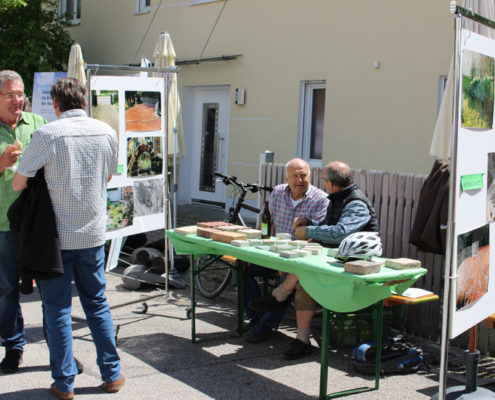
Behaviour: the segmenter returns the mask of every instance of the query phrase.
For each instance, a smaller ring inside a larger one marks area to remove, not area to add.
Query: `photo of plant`
[[[464,50],[462,54],[462,104],[461,123],[462,127],[489,129],[493,128],[494,96],[494,79],[495,75],[493,58],[485,55],[467,50]]]
[[[489,274],[489,224],[457,236],[457,268],[456,291],[456,310],[460,310],[474,303],[482,297],[488,292]]]
[[[164,185],[163,179],[145,179],[147,180],[136,181],[134,185],[135,201],[135,216],[138,217],[149,215],[162,213],[164,209],[163,203]]]
[[[107,189],[107,214],[106,231],[112,231],[133,225],[134,209],[134,203],[133,186],[126,186],[124,187]]]
[[[156,175],[163,174],[163,158],[161,142],[161,137],[136,137],[134,138],[128,138],[127,153],[127,161],[128,165],[127,172],[127,177],[134,177]]]
[[[161,121],[161,96],[160,92],[125,91],[125,110],[126,131],[160,131],[162,126]]]

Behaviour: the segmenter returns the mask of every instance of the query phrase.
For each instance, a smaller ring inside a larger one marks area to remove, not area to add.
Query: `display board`
[[[109,124],[118,134],[118,171],[109,182],[107,192],[107,212],[106,239],[113,239],[153,230],[165,228],[165,186],[164,163],[166,151],[165,114],[165,78],[96,76],[90,78],[90,115]]]
[[[495,149],[495,131],[493,123],[494,105],[495,55],[495,41],[466,30],[461,30],[461,63],[459,85],[459,96],[457,130],[456,170],[454,219],[455,225],[452,243],[452,284],[450,292],[451,321],[450,326],[450,338],[454,338],[486,318],[494,312],[495,296],[495,251],[490,250],[491,238],[495,238]]]
[[[32,102],[32,112],[41,115],[49,122],[55,121],[57,117],[53,107],[53,102],[50,94],[52,85],[58,80],[67,76],[67,72],[36,72],[34,76]]]

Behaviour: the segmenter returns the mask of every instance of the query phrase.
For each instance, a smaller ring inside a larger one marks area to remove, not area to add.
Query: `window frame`
[[[314,80],[310,81],[301,81],[300,94],[299,121],[298,126],[298,156],[307,161],[310,167],[322,167],[322,159],[311,158],[311,145],[313,133],[312,130],[314,104],[313,102],[315,90],[325,90],[325,98],[326,96],[326,82],[323,80]],[[325,115],[323,113],[323,125]]]
[[[135,0],[135,13],[136,15],[148,13],[151,11],[151,0]],[[149,4],[147,5],[146,3],[148,2]]]
[[[67,4],[69,1],[73,1],[74,3],[74,7],[76,11],[73,14],[67,21],[74,25],[80,24],[81,20],[81,6],[82,0],[63,0],[59,0],[58,7],[59,16],[64,16],[67,12]]]

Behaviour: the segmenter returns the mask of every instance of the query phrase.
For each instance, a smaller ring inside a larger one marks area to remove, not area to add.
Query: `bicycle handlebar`
[[[254,193],[261,191],[267,191],[271,192],[273,189],[270,187],[257,184],[248,183],[248,184],[243,183],[237,181],[237,177],[233,176],[228,176],[218,172],[214,172],[214,176],[216,176],[222,179],[223,183],[226,185],[232,184],[244,190],[249,190]]]

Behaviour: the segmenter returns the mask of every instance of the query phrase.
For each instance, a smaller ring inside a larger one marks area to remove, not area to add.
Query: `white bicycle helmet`
[[[382,247],[380,238],[377,232],[357,232],[347,236],[347,237],[343,239],[338,249],[338,253],[336,258],[345,260],[352,259],[369,259],[373,256],[381,256],[382,252]]]

